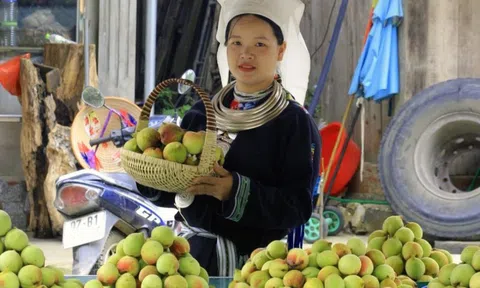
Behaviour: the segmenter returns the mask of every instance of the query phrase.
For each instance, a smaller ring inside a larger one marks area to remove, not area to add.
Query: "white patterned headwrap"
[[[309,52],[300,30],[300,23],[304,12],[305,6],[301,0],[216,0],[220,3],[221,8],[216,39],[220,43],[217,55],[217,59],[223,87],[228,84],[229,71],[225,41],[225,34],[228,23],[235,17],[242,14],[255,14],[263,16],[271,20],[279,26],[283,32],[284,38],[287,44],[287,48],[282,61],[278,65],[284,88],[292,94],[298,102],[303,105],[308,87],[309,77],[311,65]]]

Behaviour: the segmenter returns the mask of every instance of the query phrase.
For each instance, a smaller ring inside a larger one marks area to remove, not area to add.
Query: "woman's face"
[[[276,71],[277,62],[282,60],[286,47],[286,43],[279,45],[272,28],[268,23],[261,19],[252,15],[246,15],[233,20],[231,27],[230,36],[227,43],[227,53],[229,69],[237,81],[237,87],[240,91],[248,93],[256,92],[267,88],[273,81]]]

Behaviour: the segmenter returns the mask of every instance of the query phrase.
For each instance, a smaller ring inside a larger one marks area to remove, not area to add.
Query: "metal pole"
[[[90,69],[89,62],[89,38],[88,40],[89,34],[88,32],[89,30],[88,7],[88,4],[89,0],[85,0],[84,13],[84,63],[85,77],[85,81],[84,79],[85,86],[89,86],[90,85],[89,80],[89,67]]]
[[[156,46],[157,7],[157,0],[146,0],[146,26],[145,49],[146,49],[145,56],[145,72],[144,95],[144,101],[146,101],[148,96],[155,86],[155,80]],[[154,110],[152,106],[152,114]]]
[[[319,198],[322,199],[318,208],[317,206],[318,211],[316,212],[319,214],[320,218],[320,239],[325,239],[328,235],[328,230],[325,236],[324,229],[323,230],[324,226],[325,219],[323,215],[324,209],[324,201],[323,184],[325,180],[324,179],[324,172],[322,172],[320,177],[320,182],[317,189],[318,195]]]

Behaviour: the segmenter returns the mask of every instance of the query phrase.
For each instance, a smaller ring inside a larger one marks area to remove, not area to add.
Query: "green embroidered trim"
[[[230,220],[237,222],[241,221],[240,220],[243,216],[248,200],[248,198],[250,194],[250,180],[248,177],[240,176],[239,188],[236,197],[236,202],[235,209],[230,218]]]

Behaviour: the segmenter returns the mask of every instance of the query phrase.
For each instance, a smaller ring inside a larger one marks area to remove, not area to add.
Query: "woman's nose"
[[[250,49],[246,48],[242,51],[241,56],[242,59],[246,59],[250,60],[253,59],[254,56],[253,55],[249,50]]]

